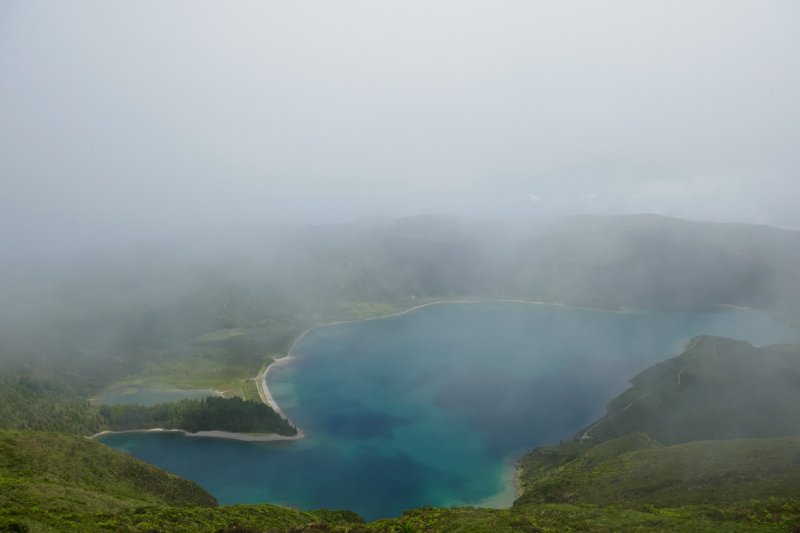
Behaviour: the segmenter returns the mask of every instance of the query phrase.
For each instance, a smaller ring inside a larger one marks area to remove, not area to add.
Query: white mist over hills
[[[343,222],[369,215],[401,216],[440,213],[524,221],[561,215],[654,213],[696,220],[731,221],[800,228],[798,170],[800,54],[800,9],[795,2],[520,2],[443,1],[388,4],[359,1],[291,3],[275,2],[75,2],[62,6],[36,1],[0,5],[0,259],[102,244],[173,238],[205,227],[266,221],[298,224]]]

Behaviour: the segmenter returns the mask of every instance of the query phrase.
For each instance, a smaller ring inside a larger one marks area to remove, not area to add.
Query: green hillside
[[[69,522],[69,516],[75,515],[81,522],[91,515],[116,512],[143,507],[178,507],[189,506],[212,507],[217,505],[216,499],[195,484],[133,458],[128,455],[79,436],[55,433],[0,431],[0,523],[24,516],[26,522]]]
[[[82,437],[60,433],[0,430],[0,531],[192,531],[217,531],[235,524],[258,523],[261,528],[279,528],[302,527],[312,523],[361,522],[359,515],[347,511],[333,512],[324,510],[311,514],[267,504],[218,508],[216,499],[193,482],[186,480],[99,443]]]
[[[773,498],[791,499],[800,496],[800,437],[786,437],[767,439],[741,439],[714,441],[698,441],[665,447],[643,433],[633,433],[624,437],[602,443],[586,451],[565,457],[555,449],[538,449],[536,455],[522,462],[521,485],[525,492],[515,505],[534,502],[561,503],[576,502],[606,506],[623,502],[627,504],[652,504],[659,508],[692,505],[728,506],[740,502]]]
[[[620,505],[653,510],[710,506],[731,517],[730,510],[744,506],[771,508],[779,507],[796,514],[800,483],[800,428],[796,412],[800,381],[800,346],[779,345],[757,348],[745,342],[705,336],[691,340],[681,355],[651,367],[630,380],[632,387],[608,403],[607,415],[580,432],[570,443],[532,449],[520,462],[519,484],[524,493],[514,504],[516,509],[541,504],[567,504],[596,505],[606,509]]]
[[[800,403],[800,346],[779,345],[756,348],[743,341],[704,336],[693,339],[682,354],[649,368],[630,380],[632,387],[608,403],[606,416],[579,433],[577,438],[589,443],[613,439],[637,431],[646,432],[664,444],[674,444],[696,440],[742,438],[758,438],[800,435],[800,419],[797,415],[797,407]]]
[[[198,486],[96,442],[76,436],[53,433],[1,431],[0,442],[0,532],[205,532],[209,533],[296,532],[386,533],[393,532],[626,532],[655,531],[708,532],[789,532],[800,519],[800,502],[784,496],[796,496],[798,476],[785,470],[786,460],[796,462],[800,448],[799,439],[769,439],[739,447],[738,441],[721,442],[736,449],[706,448],[708,442],[624,453],[623,448],[643,448],[632,441],[649,441],[642,435],[631,437],[627,443],[599,445],[586,456],[551,473],[546,483],[528,487],[526,495],[510,509],[426,508],[406,511],[401,517],[366,524],[353,512],[319,510],[306,512],[265,504],[216,507],[216,501]],[[569,503],[539,503],[545,494],[553,496],[566,487],[570,490]],[[713,464],[704,463],[709,452],[725,456]],[[675,475],[676,464],[688,475]],[[780,497],[758,500],[768,494]]]
[[[71,531],[104,532],[112,531],[171,532],[333,531],[344,532],[509,532],[570,531],[623,532],[646,531],[748,532],[789,531],[800,517],[800,502],[786,499],[743,501],[730,506],[723,497],[713,496],[720,505],[694,505],[699,498],[680,500],[689,482],[705,479],[706,495],[715,495],[714,490],[724,490],[731,501],[763,494],[751,488],[741,467],[732,474],[722,466],[705,466],[702,471],[672,486],[673,507],[642,505],[643,498],[632,498],[650,478],[647,473],[652,470],[671,483],[670,473],[676,463],[692,466],[690,460],[702,458],[703,452],[682,446],[676,457],[641,456],[642,452],[593,454],[591,469],[559,474],[561,481],[578,485],[587,478],[593,478],[588,487],[603,487],[603,477],[610,483],[602,490],[570,487],[580,493],[571,499],[584,501],[577,503],[530,503],[531,498],[520,500],[509,510],[463,508],[453,509],[424,508],[405,512],[402,517],[365,524],[354,512],[321,510],[305,512],[265,504],[216,507],[216,501],[198,486],[96,442],[75,436],[53,433],[1,431],[0,444],[0,531]],[[776,479],[765,477],[758,487],[762,491],[790,489],[798,478],[770,468],[779,465],[779,457],[797,457],[798,440],[775,439],[732,456],[724,463],[729,466],[746,455],[767,453],[767,458],[760,457],[752,464],[751,475],[763,468]],[[587,500],[601,500],[598,495],[616,500],[612,506],[585,505]],[[661,499],[670,493],[668,487],[662,486]],[[627,492],[616,487],[621,482]]]

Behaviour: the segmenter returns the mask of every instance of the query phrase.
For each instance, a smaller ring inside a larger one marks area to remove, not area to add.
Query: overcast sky
[[[319,223],[345,221],[371,214],[459,213],[491,218],[518,218],[581,213],[618,214],[649,212],[694,219],[762,223],[800,229],[800,3],[793,1],[481,1],[341,1],[175,2],[155,1],[39,2],[0,2],[0,257],[113,242],[170,238],[205,226],[264,221]]]

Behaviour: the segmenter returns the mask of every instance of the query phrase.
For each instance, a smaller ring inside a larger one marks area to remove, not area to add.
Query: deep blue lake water
[[[606,402],[627,388],[627,380],[645,368],[680,353],[681,344],[701,333],[743,339],[757,345],[800,341],[798,332],[779,319],[761,312],[724,308],[711,312],[606,312],[560,306],[500,302],[492,303],[432,305],[395,317],[316,328],[295,345],[293,362],[269,372],[269,390],[291,420],[306,431],[307,438],[294,442],[254,443],[147,433],[109,435],[101,441],[200,484],[223,504],[268,502],[306,508],[352,509],[369,520],[399,515],[403,510],[423,506],[480,505],[509,506],[514,497],[510,462],[532,447],[566,440],[604,413]]]

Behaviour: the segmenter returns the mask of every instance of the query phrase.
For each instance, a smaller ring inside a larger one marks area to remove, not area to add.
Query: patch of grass
[[[645,504],[663,508],[690,505],[731,505],[739,501],[797,497],[800,492],[800,437],[789,437],[766,439],[741,439],[721,441],[698,441],[664,448],[645,434],[636,433],[600,445],[578,454],[565,454],[545,467],[536,468],[532,460],[525,461],[520,478],[524,493],[515,505],[530,503],[578,502],[601,505],[610,505],[622,502],[626,504]]]
[[[602,508],[590,505],[536,504],[516,507],[508,510],[464,508],[424,508],[407,511],[400,518],[381,520],[368,524],[368,531],[391,532],[451,532],[468,533],[491,532],[563,533],[582,532],[606,533],[661,532],[665,531],[676,532],[719,533],[738,532],[788,532],[798,519],[797,502],[774,501],[766,503],[745,504],[736,508],[722,509],[711,507],[682,507],[667,509],[637,509],[622,505]],[[760,511],[762,519],[755,518]]]
[[[240,389],[242,398],[246,400],[260,401],[259,386],[256,380],[252,379],[240,380],[239,390]]]
[[[589,438],[597,442],[614,439],[636,431],[643,431],[667,445],[699,440],[742,438],[761,438],[800,435],[800,421],[795,408],[800,402],[800,345],[776,345],[757,348],[746,342],[702,335],[690,341],[682,354],[647,369],[630,380],[632,387],[608,403],[607,415],[588,429]]]
[[[204,334],[194,339],[195,343],[213,342],[224,341],[243,334],[245,330],[241,328],[231,328],[227,329],[224,329]]]

